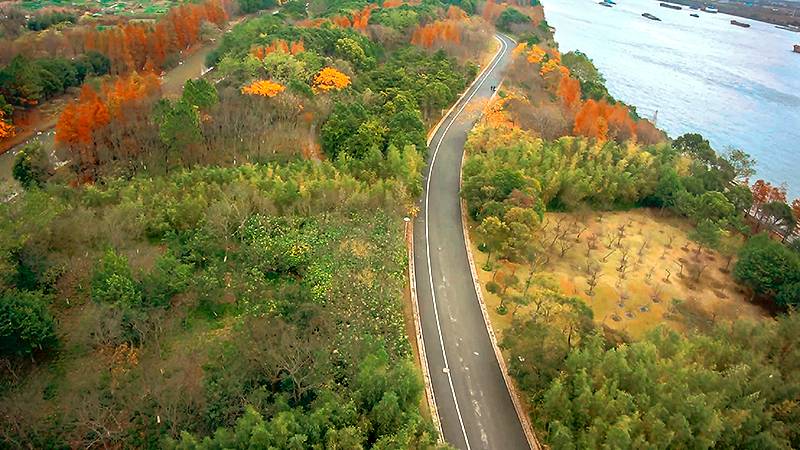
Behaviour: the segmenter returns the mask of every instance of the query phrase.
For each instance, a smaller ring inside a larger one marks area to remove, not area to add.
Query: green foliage
[[[362,103],[337,103],[323,126],[321,136],[322,146],[328,155],[335,159],[342,152],[357,158],[365,156],[372,146],[382,148],[384,135],[387,130],[381,127],[376,121],[368,122],[369,113]]]
[[[276,6],[275,0],[238,0],[239,7],[241,12],[246,14],[253,13],[258,11],[272,8]]]
[[[711,248],[716,248],[719,246],[721,238],[721,231],[718,225],[715,222],[705,219],[698,223],[695,229],[690,233],[690,237],[702,245]]]
[[[527,15],[512,7],[504,9],[495,22],[497,28],[503,31],[510,32],[511,30],[511,25],[515,24],[530,23],[531,19]]]
[[[205,79],[188,79],[185,84],[182,95],[182,100],[186,103],[201,109],[206,109],[218,103],[219,99],[216,89],[212,83]]]
[[[207,64],[215,65],[225,56],[239,60],[243,60],[250,52],[252,46],[267,46],[277,39],[281,39],[288,42],[303,41],[306,52],[315,53],[324,57],[332,57],[336,55],[336,44],[340,39],[347,38],[357,43],[364,51],[367,58],[377,58],[379,51],[377,45],[367,38],[354,30],[345,28],[326,26],[318,28],[305,28],[288,25],[279,18],[271,15],[264,15],[238,24],[229,32],[225,34],[220,45],[207,56]]]
[[[497,195],[487,177],[502,171],[516,171],[519,177],[532,180],[527,183],[534,188],[533,198],[547,206],[548,210],[573,209],[585,203],[600,208],[606,208],[637,204],[653,194],[655,188],[657,168],[653,155],[661,150],[659,146],[630,149],[614,142],[605,142],[600,149],[586,140],[578,138],[564,138],[547,143],[523,132],[515,132],[511,134],[489,127],[479,127],[474,130],[467,144],[469,155],[464,167],[464,194],[473,217],[478,217],[478,210],[482,208],[494,208],[494,203],[481,199],[487,195],[478,192],[486,192],[491,197]]]
[[[12,175],[25,189],[40,188],[44,185],[50,173],[51,165],[46,151],[40,142],[34,142],[26,145],[19,151],[15,157],[12,169]]]
[[[769,296],[773,296],[781,292],[783,287],[800,281],[800,256],[779,243],[774,241],[767,234],[761,234],[750,238],[740,250],[733,273],[737,280],[746,284],[757,294]]]
[[[374,58],[368,57],[363,48],[353,39],[349,37],[337,39],[335,46],[336,54],[342,58],[351,62],[359,69],[367,69],[375,64]]]
[[[82,84],[85,78],[90,75],[100,75],[108,73],[110,65],[109,59],[96,52],[91,52],[71,60],[63,58],[51,58],[31,59],[18,54],[9,64],[0,70],[0,91],[9,103],[18,106],[29,106],[48,99],[64,92],[67,88]]]
[[[202,139],[198,107],[183,99],[175,102],[165,99],[161,99],[156,107],[155,111],[159,128],[159,136],[169,151],[164,152],[164,166],[169,170],[173,156],[185,152],[194,145],[200,143]]]
[[[246,449],[254,447],[264,448],[367,448],[423,448],[435,445],[435,439],[430,427],[423,421],[416,410],[422,388],[412,366],[408,363],[391,366],[385,352],[380,351],[364,359],[354,377],[352,384],[352,396],[325,390],[306,408],[300,407],[283,407],[267,418],[250,405],[245,408],[244,415],[236,421],[235,427],[217,429],[213,436],[199,439],[184,431],[179,441],[168,440],[166,447],[172,449],[214,449],[219,448]]]
[[[156,260],[155,267],[142,279],[142,291],[144,303],[158,307],[162,307],[168,305],[173,296],[186,290],[189,285],[190,278],[193,271],[193,267],[180,261],[172,253],[167,252]]]
[[[50,12],[37,14],[30,18],[27,23],[27,29],[34,31],[42,31],[54,25],[64,23],[69,23],[73,24],[77,23],[77,16],[73,13],[57,11],[52,11]]]
[[[612,100],[605,85],[606,80],[594,65],[591,59],[585,54],[579,51],[571,51],[562,55],[562,63],[570,70],[570,74],[579,80],[580,84],[582,97],[584,100],[589,99],[602,100],[600,99]]]
[[[742,321],[720,326],[707,335],[680,336],[663,328],[657,329],[638,342],[613,346],[598,336],[592,327],[582,329],[577,335],[582,336],[578,343],[566,344],[569,327],[559,316],[541,320],[534,319],[513,328],[503,341],[511,354],[510,372],[518,381],[522,390],[533,399],[537,414],[532,417],[541,437],[553,448],[626,448],[637,446],[658,448],[711,447],[738,448],[793,448],[800,438],[794,423],[798,408],[790,400],[800,392],[797,364],[798,350],[792,344],[800,319],[794,314],[771,322],[754,323]]]
[[[26,356],[38,351],[46,350],[56,345],[57,339],[55,332],[55,321],[48,310],[49,299],[39,292],[32,292],[11,290],[5,292],[0,298],[0,355],[5,357],[12,356]]]
[[[127,307],[140,307],[142,303],[142,297],[140,289],[137,283],[133,278],[127,258],[122,255],[118,255],[113,249],[109,248],[93,270],[91,284],[91,296],[94,301]]]
[[[387,9],[378,9],[371,15],[370,22],[390,27],[399,31],[407,31],[420,22],[420,14],[417,10],[417,8],[405,5],[399,7]]]
[[[800,307],[800,281],[789,283],[782,285],[775,300],[777,304],[783,307],[791,307],[795,308]]]

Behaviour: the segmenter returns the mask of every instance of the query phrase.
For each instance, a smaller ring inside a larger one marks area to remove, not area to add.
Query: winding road
[[[492,96],[492,86],[499,86],[504,68],[509,62],[514,43],[506,36],[496,35],[501,47],[492,61],[442,122],[429,144],[429,160],[424,194],[414,226],[414,261],[416,276],[416,287],[426,360],[445,441],[459,449],[526,449],[530,448],[509,394],[485,324],[471,274],[463,232],[459,193],[461,161],[467,134],[481,114],[479,104]]]

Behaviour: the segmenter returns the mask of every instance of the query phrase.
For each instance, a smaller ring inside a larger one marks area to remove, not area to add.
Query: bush
[[[113,249],[109,249],[94,269],[91,285],[91,295],[93,300],[102,303],[114,304],[129,307],[142,306],[142,296],[139,286],[133,278],[127,258],[116,253]]]
[[[162,307],[167,305],[173,296],[184,291],[187,287],[192,273],[192,267],[179,261],[173,254],[168,252],[162,256],[156,261],[155,266],[145,277],[142,282],[142,288],[144,295],[144,300],[148,305]]]
[[[506,8],[500,15],[497,20],[496,23],[497,28],[503,31],[510,31],[511,24],[522,23],[528,23],[532,20],[526,15],[514,8]]]
[[[12,170],[12,176],[26,189],[43,186],[49,173],[50,167],[49,157],[41,144],[37,142],[26,145],[15,158]]]
[[[41,292],[13,291],[7,291],[0,299],[0,355],[7,356],[22,356],[29,355],[38,350],[44,350],[55,346],[57,339],[54,331],[55,322],[48,310],[46,297]]]
[[[750,238],[739,252],[739,258],[733,272],[736,279],[749,286],[757,294],[774,297],[783,290],[785,286],[800,282],[800,258],[790,250],[781,244],[770,239],[768,235],[762,234]],[[788,292],[782,298],[790,298]]]

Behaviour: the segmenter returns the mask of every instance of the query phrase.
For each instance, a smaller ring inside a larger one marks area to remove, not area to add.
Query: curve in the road
[[[493,93],[492,87],[500,84],[503,70],[508,63],[513,41],[499,34],[500,49],[492,61],[449,113],[433,137],[421,214],[416,219],[414,240],[426,245],[415,245],[414,262],[417,268],[416,283],[422,332],[433,393],[439,414],[445,440],[452,445],[465,449],[525,449],[529,445],[506,386],[489,337],[473,282],[466,250],[461,219],[459,190],[461,158],[467,134],[480,115],[479,108],[466,109],[468,105],[490,98]]]

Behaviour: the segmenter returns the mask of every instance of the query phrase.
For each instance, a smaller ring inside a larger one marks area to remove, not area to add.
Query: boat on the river
[[[796,53],[800,53],[800,44],[795,44],[794,47],[793,51]]]
[[[729,22],[733,25],[738,26],[744,28],[750,28],[751,26],[750,24],[742,22],[740,22],[736,20],[732,20]]]
[[[682,10],[682,7],[677,5],[670,4],[668,3],[662,2],[661,1],[660,6],[663,7],[676,10]]]
[[[699,14],[693,13],[691,13],[690,16],[693,17],[698,18],[700,17]]]
[[[643,13],[642,16],[648,19],[656,21],[661,21],[661,19],[649,13]]]
[[[601,5],[601,6],[610,7],[608,8],[613,7],[613,6],[614,5],[606,1],[601,1],[597,3]]]
[[[800,32],[800,26],[792,25],[775,25],[776,28],[788,31],[796,32]]]
[[[718,13],[719,11],[717,7],[708,5],[710,6],[705,6],[703,10],[706,12],[711,13]]]

